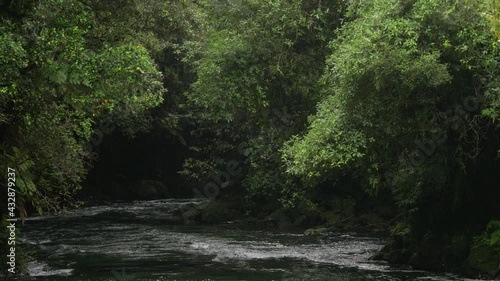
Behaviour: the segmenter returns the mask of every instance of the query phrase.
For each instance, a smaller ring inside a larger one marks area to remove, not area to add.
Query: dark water
[[[384,245],[385,240],[372,234],[342,233],[326,235],[315,235],[246,229],[233,225],[210,226],[190,224],[173,224],[175,210],[181,206],[193,202],[178,200],[157,200],[128,203],[116,203],[90,207],[58,216],[36,217],[28,220],[22,230],[22,240],[26,246],[37,250],[36,260],[30,263],[30,277],[24,280],[105,280],[110,281],[145,280],[304,280],[465,280],[448,275],[435,275],[431,273],[390,268],[387,264],[368,261],[369,256]]]

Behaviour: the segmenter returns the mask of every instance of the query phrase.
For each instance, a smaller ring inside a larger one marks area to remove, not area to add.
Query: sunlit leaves
[[[339,38],[330,43],[333,53],[327,60],[327,66],[322,81],[326,98],[319,104],[317,114],[312,117],[307,135],[294,137],[284,149],[284,159],[287,164],[288,172],[302,177],[308,182],[316,183],[327,178],[339,169],[355,170],[359,169],[368,171],[366,184],[386,185],[383,180],[374,180],[372,165],[375,161],[383,169],[396,169],[398,156],[415,145],[413,141],[423,134],[428,134],[434,130],[453,125],[436,122],[434,116],[439,115],[439,109],[451,107],[455,104],[461,104],[466,95],[478,95],[465,87],[479,87],[478,76],[487,81],[493,78],[498,68],[488,40],[487,26],[476,2],[472,1],[463,6],[445,1],[378,0],[369,2],[363,1],[352,1],[349,12],[352,20],[342,27]],[[422,184],[421,188],[432,183],[422,180],[433,172],[423,168],[416,177]],[[491,83],[491,90],[486,92],[485,96],[498,95],[496,83]],[[395,183],[403,188],[416,180],[405,179]],[[489,108],[482,113],[495,117],[495,109]],[[442,173],[439,177],[446,173],[446,168],[436,170]]]
[[[19,78],[21,69],[27,66],[27,56],[25,48],[24,50],[22,39],[15,35],[15,30],[11,23],[5,20],[1,22],[0,31],[0,95],[4,96],[6,94],[14,94],[13,91],[15,91],[16,85],[15,81]],[[0,102],[5,100],[5,98],[1,97]]]

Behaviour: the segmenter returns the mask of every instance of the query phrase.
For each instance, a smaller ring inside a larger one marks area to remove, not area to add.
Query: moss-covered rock
[[[500,261],[497,255],[496,251],[494,251],[493,247],[488,246],[484,245],[473,246],[470,252],[469,258],[467,260],[467,264],[473,269],[483,272],[488,273],[492,278],[500,273]]]
[[[318,227],[314,228],[311,228],[306,230],[305,233],[307,235],[312,234],[316,234],[328,232],[329,229],[326,227]]]

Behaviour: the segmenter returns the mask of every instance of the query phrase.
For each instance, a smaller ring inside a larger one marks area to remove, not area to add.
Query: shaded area
[[[142,134],[134,138],[125,137],[117,131],[103,137],[103,143],[95,148],[95,152],[99,154],[97,160],[92,163],[92,167],[84,183],[84,188],[80,193],[81,199],[102,200],[122,200],[155,199],[174,197],[187,197],[192,196],[192,191],[187,189],[183,180],[177,172],[182,168],[182,164],[187,153],[187,148],[168,133],[163,134],[157,133]]]

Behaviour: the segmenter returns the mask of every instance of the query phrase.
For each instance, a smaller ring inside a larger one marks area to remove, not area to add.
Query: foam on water
[[[385,263],[369,261],[369,257],[386,243],[384,239],[353,233],[339,233],[335,235],[306,235],[299,233],[288,233],[233,229],[223,226],[170,225],[157,220],[169,216],[183,204],[199,204],[203,201],[181,200],[156,200],[154,201],[138,201],[131,203],[112,203],[100,206],[92,206],[58,216],[42,217],[26,223],[26,231],[22,230],[23,243],[37,248],[40,252],[39,261],[29,263],[29,274],[34,277],[53,276],[70,276],[76,274],[89,274],[87,267],[107,272],[116,265],[138,267],[140,264],[145,272],[161,270],[161,268],[173,268],[170,273],[183,274],[175,269],[180,264],[185,263],[188,268],[195,267],[202,271],[207,266],[229,270],[243,270],[257,273],[268,272],[289,272],[285,280],[302,280],[293,277],[297,266],[307,272],[299,274],[313,274],[318,271],[347,269],[361,272],[369,280],[462,280],[451,275],[439,276],[423,272],[392,268]],[[398,279],[401,274],[416,277],[411,279]],[[340,280],[350,280],[342,277],[344,273],[337,272]],[[155,278],[146,280],[168,280]]]
[[[37,261],[33,261],[28,263],[28,274],[32,277],[37,277],[58,276],[69,276],[71,275],[73,270],[71,269],[54,269],[49,266],[49,265],[43,262]]]

